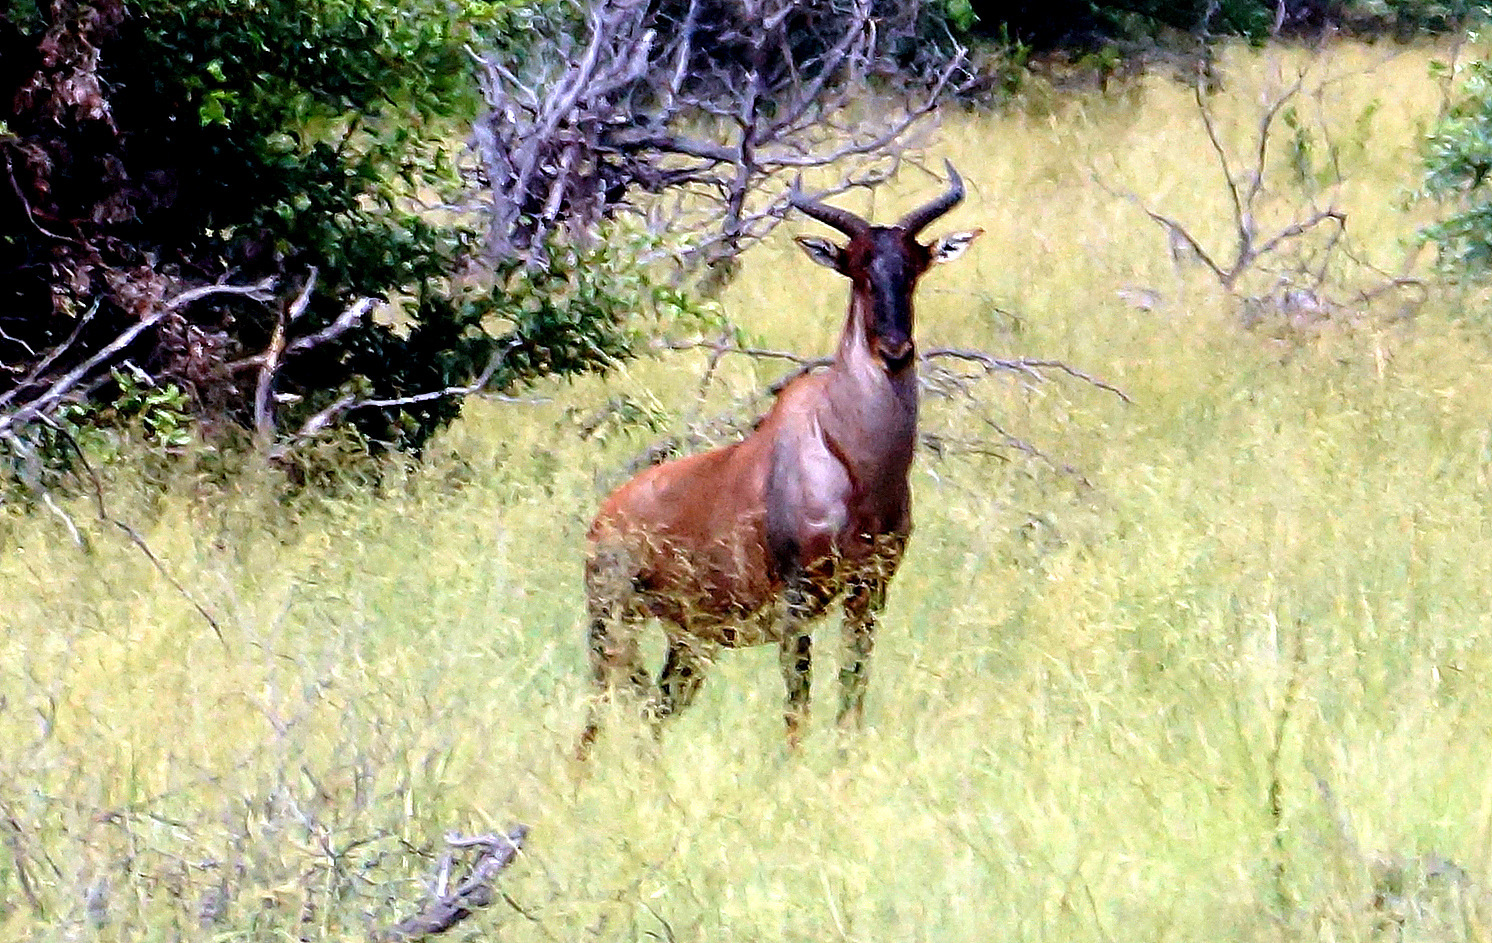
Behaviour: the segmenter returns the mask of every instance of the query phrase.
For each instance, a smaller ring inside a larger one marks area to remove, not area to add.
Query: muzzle
[[[892,339],[888,338],[877,338],[875,342],[876,351],[891,370],[898,370],[906,366],[911,360],[915,351],[914,342],[909,338]]]

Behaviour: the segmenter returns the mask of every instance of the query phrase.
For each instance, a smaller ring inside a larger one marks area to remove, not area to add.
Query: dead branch
[[[686,234],[690,246],[683,262],[726,262],[781,221],[789,204],[774,180],[787,172],[846,165],[825,194],[878,184],[890,175],[939,101],[967,82],[966,56],[958,46],[905,81],[893,108],[865,109],[862,102],[870,78],[906,72],[893,51],[913,36],[920,2],[873,14],[868,0],[827,7],[798,0],[753,0],[737,7],[693,1],[677,21],[647,0],[594,0],[584,5],[584,23],[537,20],[547,51],[520,73],[489,51],[473,50],[488,110],[476,127],[470,148],[477,161],[491,257],[541,260],[556,233],[584,241],[597,223],[620,212],[638,213],[654,233]],[[888,104],[894,89],[882,82]]]
[[[0,413],[0,436],[6,436],[26,424],[50,415],[53,410],[77,391],[81,383],[135,341],[141,334],[157,325],[170,314],[202,298],[217,295],[236,295],[267,302],[274,285],[274,278],[268,278],[251,285],[218,284],[202,286],[181,292],[129,327],[82,362],[51,382],[44,392],[8,413]],[[54,355],[49,353],[47,363],[54,363],[75,341],[81,325]]]
[[[1293,323],[1329,316],[1332,312],[1358,309],[1393,291],[1425,291],[1422,280],[1403,274],[1391,275],[1354,253],[1347,229],[1347,215],[1330,200],[1319,206],[1310,185],[1300,197],[1292,219],[1273,232],[1262,231],[1258,220],[1265,202],[1281,197],[1269,187],[1269,163],[1273,138],[1292,103],[1308,95],[1322,114],[1315,133],[1325,134],[1326,89],[1350,75],[1367,73],[1382,62],[1362,70],[1327,76],[1307,85],[1308,73],[1304,70],[1263,102],[1243,158],[1227,147],[1201,81],[1193,87],[1197,113],[1226,185],[1235,235],[1231,257],[1210,253],[1181,221],[1151,206],[1133,192],[1109,185],[1096,170],[1091,177],[1106,193],[1130,202],[1166,232],[1173,257],[1179,262],[1189,255],[1208,269],[1225,291],[1237,295],[1243,303],[1245,325],[1254,324],[1263,313],[1288,315]],[[1381,281],[1352,291],[1346,300],[1333,300],[1323,291],[1333,263],[1343,258]],[[1274,273],[1274,284],[1256,294],[1241,294],[1240,287],[1246,278],[1263,270]],[[1328,159],[1337,187],[1343,178],[1336,147],[1327,148]],[[1289,253],[1289,259],[1282,264],[1266,266],[1265,261]],[[1405,305],[1415,305],[1412,295]]]
[[[437,877],[434,900],[420,912],[375,935],[376,939],[387,942],[415,940],[447,931],[472,915],[476,910],[489,905],[497,898],[493,883],[499,874],[511,864],[521,849],[529,832],[528,826],[519,824],[504,835],[487,835],[470,837],[448,836],[446,841],[454,851],[444,856]],[[476,857],[468,870],[467,876],[452,890],[447,890],[455,851],[476,849]]]
[[[1384,284],[1357,292],[1362,304],[1386,292],[1418,284],[1418,280],[1389,276],[1354,256],[1348,241],[1346,213],[1329,201],[1323,208],[1309,193],[1304,194],[1290,221],[1271,232],[1260,228],[1261,209],[1267,200],[1278,199],[1269,186],[1269,164],[1273,135],[1291,103],[1301,97],[1306,87],[1307,73],[1303,70],[1287,86],[1264,101],[1244,159],[1238,159],[1225,143],[1201,81],[1193,89],[1198,117],[1226,184],[1234,231],[1234,244],[1229,258],[1208,251],[1185,224],[1153,207],[1132,191],[1112,186],[1095,170],[1091,176],[1105,192],[1130,202],[1166,232],[1173,258],[1179,263],[1189,256],[1207,268],[1225,291],[1239,296],[1244,305],[1246,325],[1256,322],[1263,311],[1289,314],[1295,320],[1304,313],[1321,314],[1346,308],[1321,293],[1333,261],[1343,257],[1384,277]],[[1264,261],[1289,252],[1291,259],[1275,269],[1275,283],[1261,294],[1239,294],[1244,278],[1265,269]],[[1312,87],[1311,97],[1319,102],[1322,89],[1335,80],[1329,76]]]
[[[79,240],[50,231],[40,224],[33,209],[16,177],[8,148],[0,148],[0,158],[3,158],[8,178],[14,194],[19,202],[27,219],[36,230],[44,236],[50,239],[78,246],[83,245]]]
[[[288,323],[295,321],[303,314],[309,303],[317,278],[317,271],[313,266],[300,293],[287,312],[280,312],[266,350],[257,359],[260,368],[254,398],[254,426],[256,438],[262,448],[273,439],[272,395],[275,376],[279,372],[281,360],[286,351],[285,337]]]
[[[69,352],[97,313],[100,304],[94,303],[79,317],[70,335],[61,343],[57,345],[38,361],[21,381],[0,396],[0,410],[23,392],[37,384],[54,363]],[[36,352],[25,344],[33,357]]]
[[[975,363],[983,367],[985,373],[1008,372],[1040,382],[1046,378],[1038,371],[1045,369],[1055,370],[1114,394],[1127,403],[1133,401],[1122,390],[1088,373],[1059,360],[1028,358],[1000,358],[981,350],[945,347],[933,347],[919,352],[918,359],[924,363],[947,358]],[[831,364],[832,358],[827,356],[809,357],[786,351],[740,345],[731,341],[728,335],[716,340],[691,340],[664,339],[653,342],[652,349],[674,351],[709,350],[716,359],[722,354],[733,354],[759,360],[785,360],[797,365],[797,369],[774,382],[768,390],[775,393],[797,376]]]
[[[950,358],[978,363],[988,372],[1004,371],[1020,374],[1042,382],[1045,378],[1039,371],[1043,369],[1052,369],[1111,393],[1127,403],[1132,402],[1131,398],[1117,387],[1060,360],[1027,358],[1002,359],[979,350],[939,347],[920,352],[919,359],[925,362],[941,358]]]
[[[732,342],[728,335],[716,341],[688,341],[672,339],[662,339],[654,341],[651,346],[654,350],[680,351],[695,350],[706,350],[711,352],[713,357],[718,359],[721,354],[737,354],[756,359],[770,359],[785,360],[809,369],[826,366],[833,360],[828,357],[808,357],[787,351],[753,347],[745,347]]]
[[[320,330],[291,340],[287,339],[289,327],[302,317],[309,304],[318,274],[313,266],[299,295],[289,308],[278,315],[268,346],[260,355],[230,365],[230,370],[245,366],[258,366],[258,374],[253,402],[254,429],[256,441],[262,451],[267,451],[274,439],[275,419],[273,406],[275,384],[286,358],[336,339],[357,325],[373,307],[377,299],[363,297],[347,306],[339,316]]]
[[[656,339],[651,346],[654,351],[704,351],[709,353],[700,391],[702,397],[723,355],[734,355],[758,361],[785,361],[794,365],[784,376],[751,393],[728,410],[708,418],[694,418],[687,423],[687,431],[654,440],[626,464],[629,475],[694,449],[713,446],[748,432],[758,419],[753,418],[765,403],[798,377],[831,364],[832,357],[809,357],[789,351],[743,345],[734,340],[734,332],[727,328],[719,338],[707,340]],[[1121,388],[1059,360],[1032,358],[1002,358],[978,349],[934,347],[919,352],[920,382],[929,394],[947,399],[957,394],[977,403],[981,399],[972,384],[997,373],[1011,375],[1033,385],[1047,382],[1051,370],[1113,394],[1126,403],[1133,401]],[[924,432],[919,442],[926,451],[939,458],[954,454],[1002,457],[1001,449],[1014,449],[1037,459],[1087,486],[1089,481],[1075,467],[1054,458],[1031,443],[1010,433],[986,417],[984,423],[1001,437],[995,445],[980,438],[956,440],[934,432]],[[618,410],[610,403],[582,422],[581,438],[589,437]],[[960,373],[939,364],[947,360],[975,364],[978,372]]]
[[[495,351],[482,371],[471,383],[397,398],[359,398],[352,394],[346,394],[307,419],[297,431],[269,449],[268,456],[273,460],[283,460],[296,448],[317,436],[330,425],[353,411],[366,408],[383,408],[414,405],[450,397],[462,397],[482,392],[510,353],[522,344],[522,339],[514,337],[509,343]]]

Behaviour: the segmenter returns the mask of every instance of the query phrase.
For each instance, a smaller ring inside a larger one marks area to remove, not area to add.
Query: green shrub
[[[92,3],[58,0],[47,7],[24,3],[0,13],[0,99],[16,104],[0,132],[7,186],[0,188],[0,363],[0,416],[33,398],[57,376],[84,361],[182,289],[220,282],[246,284],[275,279],[275,298],[214,294],[173,312],[119,353],[157,389],[180,389],[206,430],[252,428],[267,412],[278,449],[298,443],[314,416],[345,424],[372,449],[417,451],[460,410],[460,397],[439,392],[468,385],[503,352],[489,385],[508,389],[545,375],[604,369],[631,350],[627,319],[663,298],[634,268],[626,238],[603,240],[604,249],[573,250],[544,272],[499,264],[495,273],[472,265],[475,223],[450,208],[460,187],[455,142],[478,104],[465,43],[520,38],[525,3],[361,0],[102,0]],[[337,322],[360,298],[395,299],[397,314]],[[288,352],[273,372],[271,410],[256,393],[266,352],[278,344]],[[119,383],[80,383],[94,398],[126,395]],[[600,254],[618,264],[593,271]],[[291,301],[309,284],[301,310]]]
[[[1422,235],[1437,248],[1441,262],[1452,274],[1483,275],[1492,269],[1492,196],[1487,187],[1487,177],[1492,168],[1492,61],[1469,61],[1456,70],[1456,97],[1424,139],[1424,194],[1452,208],[1448,216],[1424,230]],[[1443,73],[1448,67],[1439,64],[1435,67]]]

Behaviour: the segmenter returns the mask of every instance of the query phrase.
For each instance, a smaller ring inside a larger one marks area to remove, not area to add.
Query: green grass
[[[477,403],[422,467],[369,492],[286,508],[252,475],[231,493],[199,492],[186,475],[162,496],[116,473],[109,500],[222,624],[222,640],[135,548],[109,528],[85,526],[92,552],[77,549],[55,516],[4,511],[0,526],[0,937],[20,940],[345,939],[391,923],[418,905],[447,834],[531,825],[530,847],[501,883],[508,896],[452,934],[506,940],[1486,940],[1492,853],[1492,510],[1492,345],[1473,296],[1440,291],[1405,318],[1394,300],[1349,307],[1322,325],[1271,319],[1244,331],[1239,306],[1194,266],[1172,264],[1162,232],[1112,190],[1129,189],[1215,247],[1231,238],[1227,196],[1188,92],[1157,77],[1116,96],[1037,101],[1015,115],[946,115],[936,146],[966,173],[971,199],[939,227],[988,230],[956,266],[929,275],[918,298],[921,340],[1062,360],[1121,386],[1133,403],[1073,380],[984,382],[979,403],[928,402],[927,428],[969,436],[987,416],[1045,453],[921,460],[915,472],[918,529],[879,632],[865,732],[842,737],[830,725],[837,631],[818,632],[817,719],[797,756],[783,751],[776,653],[762,648],[722,656],[697,703],[655,746],[640,726],[616,717],[584,772],[568,760],[586,698],[579,571],[588,516],[644,436],[580,441],[567,414],[620,391],[652,396],[678,419],[719,408],[775,373],[733,363],[702,405],[695,398],[699,360],[643,361],[616,377],[544,390],[545,404]],[[1386,270],[1424,272],[1410,239],[1428,210],[1399,208],[1416,179],[1415,136],[1439,106],[1424,50],[1337,45],[1314,69],[1343,77],[1321,107],[1341,145],[1353,253]],[[732,317],[776,346],[829,350],[842,315],[846,287],[780,239],[755,251],[722,302]],[[1258,120],[1260,93],[1305,56],[1269,50],[1230,54],[1216,112],[1225,137],[1242,149]],[[936,187],[910,172],[875,214],[887,218]],[[1348,298],[1378,277],[1347,263],[1333,268],[1326,291]],[[1466,871],[1463,884],[1415,876],[1432,853]],[[1151,288],[1162,300],[1143,312],[1118,297],[1121,287]],[[1287,190],[1266,211],[1287,222],[1307,198]],[[1241,290],[1267,291],[1275,276],[1263,272]]]

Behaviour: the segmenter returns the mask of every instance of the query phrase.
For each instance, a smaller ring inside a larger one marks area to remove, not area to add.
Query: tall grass
[[[1366,304],[1305,325],[1281,317],[1244,331],[1239,303],[1182,257],[1121,190],[1180,220],[1211,247],[1231,239],[1228,197],[1188,89],[1155,77],[1113,96],[1052,97],[1006,115],[945,115],[939,146],[969,178],[971,198],[944,226],[988,230],[957,266],[929,274],[918,300],[921,340],[1062,360],[1122,387],[1131,403],[1077,381],[987,382],[981,394],[1008,430],[1041,453],[921,459],[915,473],[918,528],[879,633],[865,732],[841,736],[821,714],[798,755],[784,754],[776,653],[763,649],[723,655],[697,703],[658,744],[618,716],[585,771],[568,760],[586,697],[579,572],[587,517],[643,436],[580,440],[572,414],[621,389],[683,417],[753,388],[772,371],[734,364],[702,405],[697,361],[641,362],[621,376],[540,391],[545,402],[476,405],[423,466],[366,493],[289,506],[253,477],[204,498],[187,477],[163,494],[116,474],[109,500],[221,622],[221,640],[150,562],[109,528],[87,528],[84,551],[52,515],[5,510],[0,525],[0,934],[9,939],[349,938],[389,924],[417,906],[449,833],[531,825],[530,846],[501,883],[507,896],[454,934],[513,940],[1029,940],[1486,939],[1492,852],[1492,511],[1492,343],[1468,297],[1442,292],[1412,309]],[[1416,178],[1415,137],[1440,105],[1424,51],[1342,44],[1310,66],[1340,77],[1301,120],[1326,119],[1337,142],[1354,255],[1386,271],[1423,270],[1411,242],[1425,209],[1401,209]],[[767,342],[809,352],[831,347],[846,291],[784,240],[757,249],[721,303]],[[1293,79],[1303,53],[1239,50],[1226,57],[1214,114],[1228,147],[1247,151],[1265,93]],[[836,630],[819,631],[814,703],[832,703]],[[929,402],[928,427],[965,434],[980,413],[955,402]],[[880,218],[924,198],[935,182],[908,172]],[[1347,297],[1377,276],[1343,261],[1323,290]],[[1309,203],[1275,163],[1280,221]],[[1149,310],[1135,309],[1118,290],[1153,292]]]

